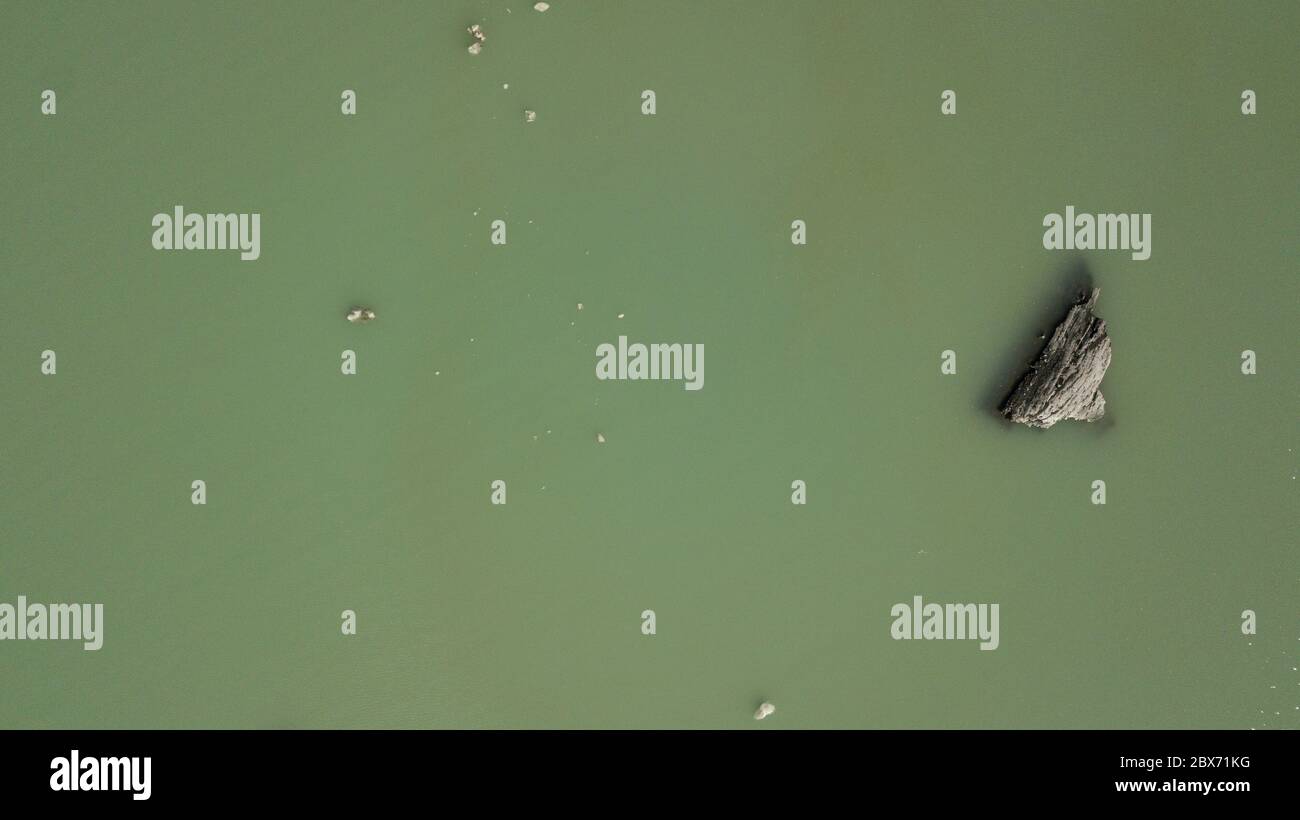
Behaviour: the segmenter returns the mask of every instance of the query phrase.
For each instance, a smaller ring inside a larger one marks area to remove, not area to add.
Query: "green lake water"
[[[543,13],[512,3],[3,3],[0,36],[0,601],[104,603],[104,648],[85,652],[78,641],[0,641],[0,727],[1300,727],[1300,557],[1297,552],[1297,194],[1300,170],[1295,3],[565,2]],[[1081,285],[1092,282],[1114,344],[1103,422],[1014,429],[992,413]],[[595,347],[618,338],[706,345],[705,387],[595,379]],[[1042,218],[1070,204],[1081,211],[1152,213],[1152,256],[1044,250]],[[174,208],[261,214],[261,255],[152,249],[152,216]],[[1000,642],[891,640],[890,607],[913,599],[1000,604]],[[358,327],[342,319],[352,304],[374,307],[378,321]],[[489,37],[481,55],[466,53],[475,21]],[[493,219],[508,223],[507,245],[488,242]],[[495,479],[508,482],[506,506],[488,503]],[[57,91],[57,114],[41,115],[41,90]],[[1240,113],[1242,89],[1257,92],[1258,114]],[[339,112],[343,89],[357,91],[356,116]],[[807,246],[790,243],[792,220],[807,222]],[[190,504],[192,480],[207,482],[207,505]],[[957,115],[939,113],[944,89],[957,91]],[[957,352],[957,374],[940,375],[942,350]],[[751,715],[764,698],[779,710],[761,725]],[[342,350],[357,352],[357,375],[340,373]],[[1258,613],[1258,635],[1241,634],[1244,609]],[[357,635],[341,635],[342,610],[356,611]],[[57,351],[57,375],[41,375],[44,349]],[[792,481],[807,482],[808,504],[791,504]],[[1258,354],[1258,374],[1240,373],[1244,349]],[[1089,502],[1095,479],[1107,482],[1107,504]],[[656,92],[656,114],[640,113],[644,89]],[[656,635],[640,632],[645,609],[656,612]]]

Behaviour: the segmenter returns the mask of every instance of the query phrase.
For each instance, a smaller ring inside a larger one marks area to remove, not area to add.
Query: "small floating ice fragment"
[[[754,720],[762,720],[774,713],[776,711],[776,707],[771,702],[763,702],[758,708],[754,715]]]
[[[533,7],[537,12],[545,12],[550,8],[550,4],[546,2],[536,2]]]
[[[346,317],[349,322],[356,323],[365,323],[376,319],[376,314],[372,309],[359,307],[354,307],[347,313]]]
[[[475,41],[468,48],[469,54],[476,55],[480,53],[486,40],[486,36],[479,24],[475,24],[466,29],[473,37]]]
[[[605,438],[602,433],[597,433],[596,438],[597,443],[602,444],[606,442]]]
[[[537,115],[535,111],[529,110],[524,110],[524,118],[526,123],[531,123],[536,121]]]

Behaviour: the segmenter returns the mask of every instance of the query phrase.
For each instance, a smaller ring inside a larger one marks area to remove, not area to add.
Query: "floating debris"
[[[476,55],[480,53],[483,45],[486,41],[486,36],[479,24],[474,24],[466,30],[474,37],[474,41],[468,48],[469,54]]]
[[[617,318],[621,320],[625,317],[625,313],[619,313],[618,315],[617,313]]]
[[[776,707],[771,702],[763,702],[758,708],[754,715],[754,720],[762,720],[774,713],[776,711]]]
[[[606,443],[606,438],[601,433],[597,433],[596,438],[597,443],[601,444]]]
[[[349,322],[356,323],[366,323],[375,319],[376,315],[372,309],[359,307],[354,307],[347,313],[346,317]]]
[[[533,7],[537,12],[544,12],[550,9],[550,4],[546,2],[536,2]]]
[[[577,311],[582,311],[584,307],[583,303],[582,302],[578,302],[576,306]]]
[[[536,121],[537,115],[535,111],[529,110],[524,110],[524,118],[526,123],[531,123]]]
[[[1111,361],[1111,344],[1104,321],[1092,313],[1100,294],[1100,289],[1093,289],[1090,295],[1075,302],[1034,363],[999,409],[1002,415],[1014,422],[1041,428],[1049,428],[1061,420],[1093,421],[1103,417],[1106,402],[1098,388]]]

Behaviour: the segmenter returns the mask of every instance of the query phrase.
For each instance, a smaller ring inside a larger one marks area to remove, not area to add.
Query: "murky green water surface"
[[[105,604],[104,649],[50,641],[0,642],[0,727],[745,727],[762,698],[779,706],[765,727],[1294,727],[1300,717],[1300,564],[1296,551],[1296,147],[1295,4],[562,2],[543,15],[516,3],[4,4],[0,29],[0,295],[7,313],[0,331],[0,599]],[[1014,430],[990,414],[1086,278],[1098,286],[1115,348],[1103,423]],[[1153,214],[1152,258],[1044,251],[1041,220],[1065,209]],[[262,256],[152,250],[151,217],[175,207],[262,214]],[[706,344],[706,386],[595,380],[595,347],[617,339]],[[928,601],[999,603],[1001,645],[890,639],[890,606],[919,594]],[[361,328],[341,318],[353,303],[374,307],[379,320]],[[481,56],[466,54],[471,22],[489,34]],[[508,245],[489,245],[491,220],[508,222]],[[488,504],[492,480],[508,481],[507,506]],[[957,116],[939,115],[942,90],[958,92]],[[358,635],[340,635],[341,610],[356,610]],[[1258,612],[1259,635],[1240,634],[1242,610]],[[41,350],[57,351],[57,376],[39,373]],[[44,88],[57,90],[57,116],[39,114]],[[807,221],[808,245],[790,244],[791,220]],[[357,116],[340,115],[342,90],[358,92]],[[1258,353],[1258,376],[1240,374],[1240,352]],[[957,375],[939,375],[942,350],[957,351]],[[208,482],[207,506],[189,503],[194,478]],[[1239,113],[1244,88],[1258,93],[1258,115]],[[340,374],[342,350],[357,351],[358,375]],[[807,481],[808,505],[789,503],[793,480]],[[1089,503],[1093,480],[1107,481],[1107,505]],[[640,114],[642,90],[657,92],[657,114]],[[640,634],[644,609],[656,611],[657,635]]]

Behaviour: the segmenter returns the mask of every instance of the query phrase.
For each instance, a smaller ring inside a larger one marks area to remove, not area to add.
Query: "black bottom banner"
[[[1215,808],[1231,808],[1258,797],[1273,801],[1291,798],[1298,755],[1296,735],[1289,732],[1113,731],[643,732],[417,731],[13,731],[0,733],[0,780],[6,801],[86,809],[115,806],[120,809],[280,805],[337,807],[432,797],[489,805],[511,800],[609,805],[605,795],[642,802],[675,801],[677,794],[727,799],[784,794],[791,799],[901,797],[933,803],[1048,805],[1044,802],[1181,805],[1192,798]]]

